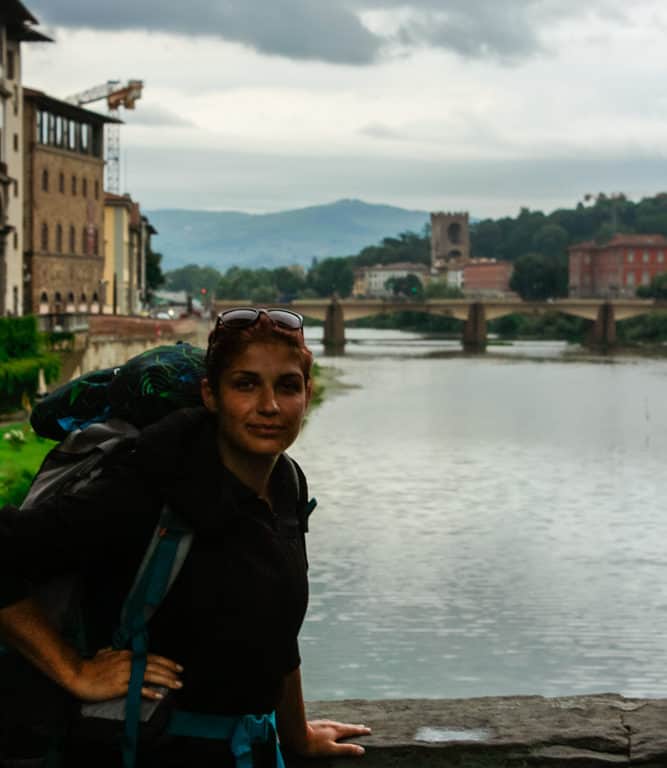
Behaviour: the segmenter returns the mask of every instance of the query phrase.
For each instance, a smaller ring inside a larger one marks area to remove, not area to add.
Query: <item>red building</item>
[[[463,265],[463,290],[466,295],[493,295],[506,294],[510,292],[509,284],[513,271],[513,264],[508,261],[498,261],[494,259],[472,259]]]
[[[603,298],[626,297],[634,297],[637,287],[649,284],[654,277],[667,271],[665,256],[667,252],[667,238],[661,235],[637,235],[617,234],[607,243],[599,245],[592,241],[584,242],[569,247],[569,296],[574,297],[598,297]]]

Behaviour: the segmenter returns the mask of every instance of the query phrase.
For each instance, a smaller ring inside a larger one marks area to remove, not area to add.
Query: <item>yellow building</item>
[[[104,209],[104,247],[103,312],[122,315],[137,315],[144,311],[146,300],[146,260],[150,247],[150,238],[156,231],[145,216],[141,215],[139,204],[134,202],[129,195],[118,195],[106,192],[105,196]]]

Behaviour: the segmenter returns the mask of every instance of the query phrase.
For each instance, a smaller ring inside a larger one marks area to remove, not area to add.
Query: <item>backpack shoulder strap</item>
[[[286,453],[284,454],[288,466],[291,472],[294,484],[297,490],[297,513],[299,525],[302,534],[308,533],[309,528],[308,522],[310,515],[317,505],[317,501],[314,497],[309,499],[308,492],[307,482],[304,474],[297,462]]]

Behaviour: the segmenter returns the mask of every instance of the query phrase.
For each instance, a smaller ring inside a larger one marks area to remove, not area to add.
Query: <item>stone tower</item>
[[[469,215],[467,212],[438,212],[431,214],[431,267],[433,272],[444,272],[451,266],[465,264],[470,258]]]

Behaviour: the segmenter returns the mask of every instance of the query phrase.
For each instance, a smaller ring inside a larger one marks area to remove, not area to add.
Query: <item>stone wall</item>
[[[423,766],[449,768],[565,768],[594,768],[598,766],[644,766],[648,768],[664,768],[667,764],[667,700],[626,699],[617,694],[547,698],[537,696],[504,697],[452,700],[411,700],[316,702],[307,705],[308,718],[325,718],[353,723],[362,723],[372,728],[372,735],[354,741],[365,746],[366,754],[358,762],[343,758],[314,761],[287,755],[287,768],[349,768],[353,765],[363,768],[419,768]]]

